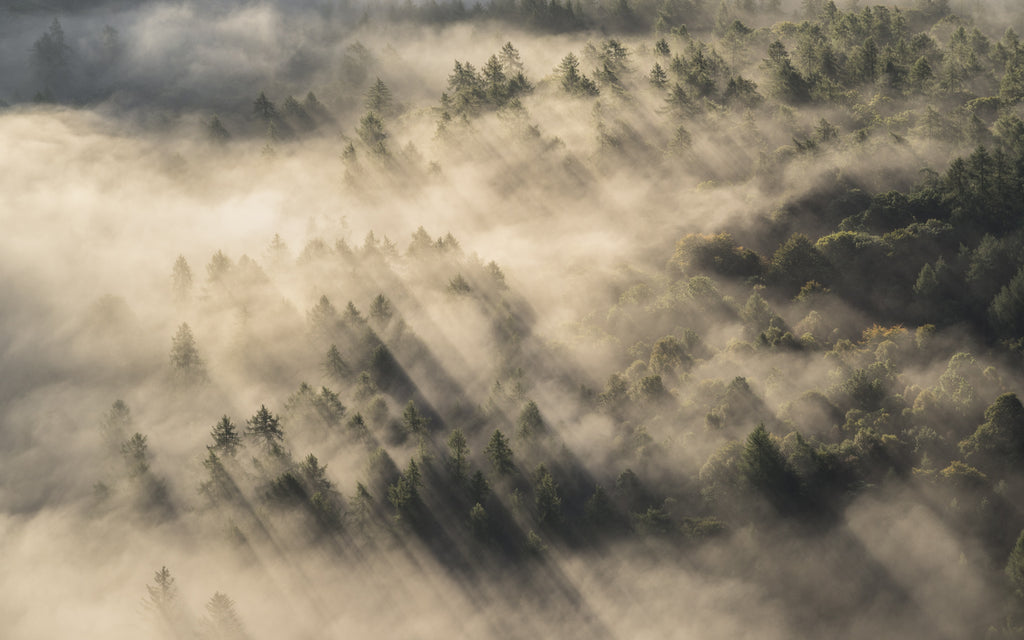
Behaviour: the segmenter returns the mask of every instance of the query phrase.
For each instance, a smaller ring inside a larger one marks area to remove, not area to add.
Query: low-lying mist
[[[4,637],[176,638],[451,637],[742,638],[1019,637],[1024,624],[1023,408],[1020,402],[1024,275],[1020,207],[1024,170],[1024,47],[1006,27],[1024,19],[1013,3],[994,3],[990,11],[933,0],[864,8],[824,2],[494,2],[481,4],[97,2],[53,8],[25,0],[0,10],[0,327],[0,634]]]

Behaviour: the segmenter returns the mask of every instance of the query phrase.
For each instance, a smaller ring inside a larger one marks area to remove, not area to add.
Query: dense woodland
[[[822,0],[677,0],[324,3],[281,20],[309,38],[271,71],[245,72],[208,94],[132,65],[141,48],[130,17],[158,2],[25,2],[2,15],[41,26],[16,56],[18,68],[0,86],[0,124],[96,113],[116,155],[129,138],[152,140],[154,172],[194,208],[317,168],[296,191],[329,174],[308,200],[283,200],[270,225],[237,241],[228,223],[195,228],[196,242],[173,244],[180,222],[150,214],[168,235],[139,241],[147,250],[113,258],[109,277],[58,304],[13,283],[4,287],[5,317],[0,513],[18,541],[50,509],[86,536],[184,540],[165,556],[131,542],[120,579],[137,600],[80,605],[104,610],[89,626],[104,637],[248,638],[359,634],[489,637],[1024,637],[1024,44],[1013,27],[996,30],[978,7],[936,0],[873,7]],[[18,600],[6,617],[14,638],[47,631],[46,604]],[[447,72],[426,74],[403,43],[433,33]],[[19,251],[2,263],[14,273],[44,272]],[[232,565],[247,566],[244,591],[225,590]],[[33,322],[56,330],[28,357]],[[76,444],[62,461],[42,450],[65,436]],[[205,9],[218,19],[253,9],[224,2]],[[432,579],[450,608],[428,615]],[[48,465],[74,467],[30,483]]]

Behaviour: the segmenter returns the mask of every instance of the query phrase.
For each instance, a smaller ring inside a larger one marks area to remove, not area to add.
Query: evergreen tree
[[[649,80],[651,84],[658,89],[664,89],[668,81],[668,77],[666,72],[658,62],[655,62],[649,74]]]
[[[1022,531],[1019,536],[1011,552],[1005,567],[1005,573],[1018,598],[1024,600],[1024,531]]]
[[[375,297],[370,306],[369,314],[371,318],[382,324],[386,324],[393,314],[393,309],[390,301],[382,292]]]
[[[126,465],[129,476],[135,478],[143,475],[149,471],[149,455],[147,441],[147,436],[141,434],[136,431],[132,436],[122,443],[120,449]]]
[[[336,345],[332,344],[328,350],[324,364],[324,367],[328,375],[335,380],[341,382],[349,379],[352,373],[350,368],[341,355]]]
[[[223,144],[229,141],[231,137],[231,135],[217,115],[214,115],[207,125],[207,135],[212,142],[219,144]]]
[[[458,482],[464,481],[468,472],[469,464],[468,459],[470,452],[466,438],[462,430],[458,428],[452,430],[447,440],[447,444],[449,448],[448,467],[454,479]]]
[[[791,511],[796,505],[799,497],[799,480],[788,463],[779,446],[769,433],[763,423],[759,423],[749,435],[742,452],[740,464],[743,472],[750,486],[759,491],[778,509],[783,512]]]
[[[173,378],[176,383],[188,386],[202,383],[208,380],[205,364],[198,352],[192,332],[187,323],[182,323],[172,340],[172,346],[170,354],[170,360]]]
[[[413,400],[409,400],[403,411],[402,418],[402,426],[407,435],[412,435],[422,437],[426,435],[426,429],[429,422],[416,408]]]
[[[367,91],[365,95],[364,106],[366,111],[375,113],[381,116],[388,116],[392,115],[392,108],[393,100],[391,91],[381,79],[377,77],[375,82]]]
[[[33,43],[31,51],[31,62],[39,80],[45,89],[57,92],[61,91],[69,76],[71,56],[71,49],[66,43],[64,30],[58,18],[54,18],[47,32]]]
[[[530,400],[523,408],[517,420],[516,427],[516,436],[522,440],[527,441],[533,441],[540,435],[546,431],[546,427],[538,407],[534,401]]]
[[[558,493],[558,486],[553,477],[543,464],[535,473],[534,490],[538,519],[541,524],[553,525],[559,523],[562,517],[561,508],[561,499]]]
[[[265,123],[271,123],[278,118],[277,110],[274,104],[266,96],[262,91],[254,102],[253,110],[254,114],[261,118]]]
[[[263,404],[253,417],[246,421],[246,435],[256,441],[267,453],[277,456],[283,455],[284,451],[282,446],[284,435],[279,418],[271,413],[265,406]]]
[[[359,126],[357,129],[357,134],[364,144],[368,147],[375,153],[383,155],[388,153],[384,143],[389,136],[385,130],[383,122],[375,112],[369,111],[360,120]]]
[[[500,475],[511,473],[514,468],[513,457],[513,453],[506,437],[500,431],[496,429],[484,451],[495,471]]]
[[[229,457],[234,457],[242,444],[241,438],[235,426],[226,414],[212,427],[211,436],[214,442],[211,449]]]
[[[245,630],[241,620],[235,610],[235,602],[223,592],[215,592],[205,606],[207,615],[204,621],[204,640],[243,640],[249,637]]]
[[[172,271],[172,289],[174,296],[176,302],[180,304],[187,302],[191,296],[193,281],[192,272],[187,262],[183,256],[179,255],[174,264]]]

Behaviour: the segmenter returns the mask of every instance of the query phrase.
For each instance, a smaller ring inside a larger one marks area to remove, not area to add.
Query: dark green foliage
[[[668,82],[668,77],[665,71],[657,61],[651,69],[649,76],[649,80],[652,86],[656,87],[658,89],[664,89]]]
[[[414,403],[411,399],[404,408],[402,416],[402,427],[407,435],[417,437],[425,437],[427,430],[430,421],[422,415],[416,408]]]
[[[730,234],[723,233],[712,236],[691,234],[686,236],[677,243],[675,251],[669,263],[669,267],[672,272],[681,275],[694,275],[698,273],[712,273],[725,276],[746,277],[760,275],[762,271],[761,259],[755,252],[738,245]]]
[[[686,370],[692,362],[684,342],[672,336],[666,336],[657,341],[652,349],[649,364],[649,369],[659,375],[666,375],[674,373],[678,370]]]
[[[352,373],[351,369],[342,357],[336,345],[332,344],[327,353],[324,363],[324,367],[328,375],[333,379],[340,382],[348,380]]]
[[[72,51],[66,42],[65,34],[59,19],[54,18],[48,30],[33,43],[31,50],[31,64],[42,87],[49,91],[60,92],[69,78]]]
[[[277,110],[274,104],[266,96],[262,91],[253,104],[253,113],[269,124],[278,118]]]
[[[126,403],[118,398],[104,416],[101,425],[101,433],[106,444],[115,451],[119,449],[122,442],[127,436],[133,422],[130,410]]]
[[[211,436],[214,443],[210,448],[212,451],[228,457],[234,457],[238,450],[242,445],[241,437],[236,427],[226,414],[212,427]]]
[[[252,439],[262,448],[264,452],[274,456],[280,456],[284,454],[283,444],[284,434],[280,426],[280,419],[269,411],[266,406],[262,405],[254,416],[246,421],[246,436]]]
[[[591,495],[584,504],[584,516],[587,522],[594,526],[599,528],[611,524],[618,518],[613,504],[609,496],[601,485],[597,485]]]
[[[533,442],[546,431],[546,426],[538,408],[535,402],[530,400],[523,408],[516,422],[516,437],[527,442]]]
[[[500,430],[495,430],[486,447],[485,452],[495,472],[501,475],[511,473],[514,468],[513,457],[513,453],[507,438],[502,434]]]
[[[1001,289],[992,300],[988,310],[992,325],[1000,335],[1015,338],[1024,337],[1024,267],[1022,267],[1006,286]]]
[[[770,92],[772,96],[784,102],[795,104],[803,103],[810,100],[810,86],[805,78],[793,66],[788,53],[782,43],[776,39],[768,47],[768,58],[765,62],[770,74]]]
[[[202,482],[199,487],[199,493],[206,496],[211,502],[215,504],[223,500],[232,500],[239,497],[239,492],[222,459],[214,448],[209,447],[207,456],[202,463],[209,475],[208,479]]]
[[[370,362],[369,373],[374,383],[381,389],[385,391],[397,390],[407,382],[403,369],[387,346],[380,344],[372,352]]]
[[[558,491],[558,485],[549,471],[542,464],[534,473],[534,494],[538,520],[541,524],[550,525],[558,524],[562,519],[562,513],[561,509],[562,501]]]
[[[313,118],[307,111],[304,106],[297,101],[294,97],[288,96],[285,100],[282,106],[282,112],[285,120],[294,131],[301,132],[310,132],[317,126]]]
[[[599,95],[600,91],[594,81],[584,75],[580,70],[580,65],[579,60],[573,53],[569,53],[564,57],[555,71],[558,73],[561,83],[562,88],[569,94],[577,96],[594,96]]]
[[[751,80],[743,78],[742,76],[738,76],[730,78],[723,93],[723,100],[728,104],[750,109],[758,107],[764,101],[764,97],[759,93],[757,84]]]
[[[381,324],[386,324],[393,314],[393,310],[390,300],[382,294],[378,294],[371,303],[370,308],[370,318]]]
[[[724,534],[728,529],[727,525],[722,521],[712,517],[707,517],[703,518],[684,518],[680,527],[680,531],[685,537],[696,540],[711,538]]]
[[[137,477],[146,474],[149,470],[149,455],[147,441],[147,436],[141,434],[136,432],[129,438],[121,444],[120,449],[126,465],[129,477]]]
[[[486,538],[489,532],[490,522],[485,509],[478,501],[471,509],[469,515],[469,520],[470,528],[474,536],[480,539]]]
[[[1015,544],[1010,554],[1005,567],[1005,573],[1014,591],[1018,598],[1024,599],[1024,531],[1022,531]]]
[[[392,115],[393,98],[390,90],[378,76],[375,83],[366,91],[364,105],[366,111],[375,113],[381,116],[388,116]]]
[[[469,494],[471,500],[479,503],[483,503],[490,492],[490,486],[484,474],[480,470],[476,470],[469,481]]]
[[[774,507],[783,513],[792,512],[798,505],[800,498],[799,480],[783,455],[779,446],[768,432],[763,423],[759,423],[749,435],[743,448],[740,463],[740,468],[748,483],[757,491],[764,495]]]
[[[423,485],[419,469],[414,460],[410,459],[408,466],[396,482],[388,487],[387,496],[395,510],[398,517],[410,517],[420,501],[419,488]]]
[[[1019,467],[1024,461],[1024,408],[1015,394],[1006,393],[999,396],[985,411],[985,420],[972,435],[962,441],[959,446],[961,453],[966,461],[989,475],[1002,474],[1011,469]]]
[[[830,265],[824,255],[802,234],[795,234],[777,249],[771,259],[769,270],[769,278],[785,292],[791,296],[795,295],[806,282],[815,281],[827,285],[831,279]]]
[[[469,294],[472,290],[468,282],[460,272],[453,278],[449,280],[447,290],[454,295],[464,295]]]
[[[447,461],[447,466],[454,479],[458,482],[462,482],[466,480],[469,468],[469,463],[468,459],[470,454],[468,443],[462,430],[458,428],[452,430],[447,440],[447,444],[449,449],[449,455]]]
[[[632,514],[632,523],[636,532],[641,535],[653,535],[658,534],[663,535],[668,533],[674,529],[672,520],[663,509],[651,506],[642,512]]]
[[[359,125],[356,132],[362,142],[373,152],[380,155],[384,155],[388,153],[385,142],[389,135],[385,129],[382,119],[375,113],[371,111],[364,114],[360,120]]]

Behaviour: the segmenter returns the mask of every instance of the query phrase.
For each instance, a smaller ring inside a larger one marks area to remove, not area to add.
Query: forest
[[[313,0],[4,0],[0,11],[0,401],[0,636],[15,639],[44,637],[206,639],[350,637],[807,639],[1024,638],[1024,41],[1024,9],[1008,0],[569,0]]]

